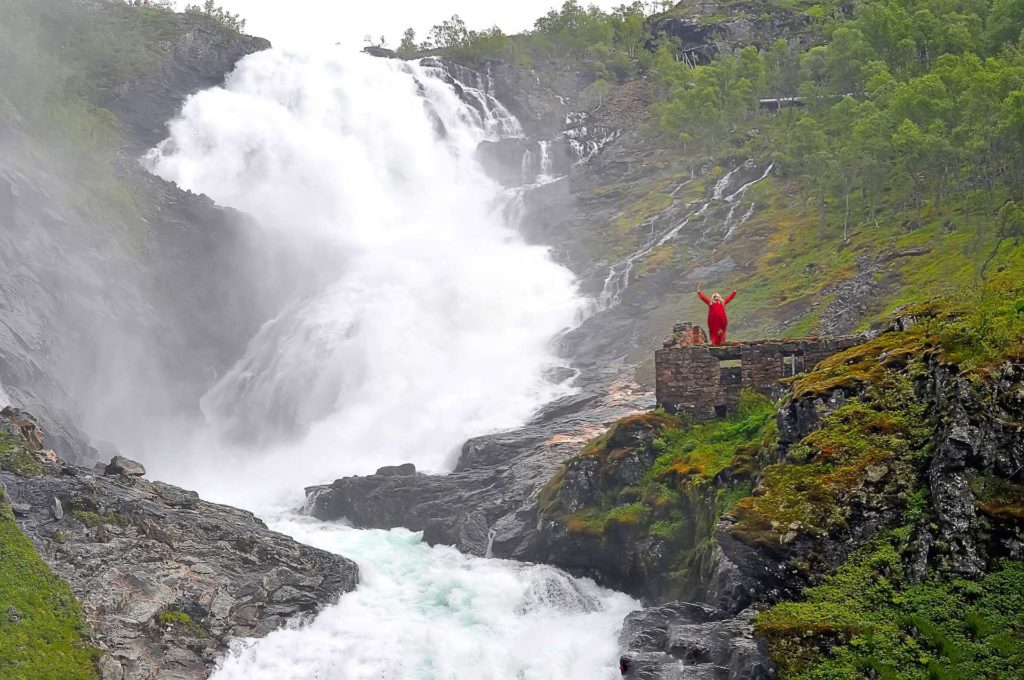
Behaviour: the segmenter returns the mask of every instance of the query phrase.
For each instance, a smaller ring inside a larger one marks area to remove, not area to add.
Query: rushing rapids
[[[189,472],[160,455],[151,456],[158,474],[184,481],[217,498],[241,503],[268,517],[276,529],[358,560],[364,579],[359,589],[301,629],[282,631],[256,642],[239,641],[235,654],[223,662],[218,678],[614,678],[618,627],[634,601],[548,568],[466,557],[448,548],[427,548],[416,533],[359,531],[274,510],[310,482],[373,470],[383,464],[412,461],[424,469],[445,470],[465,438],[522,423],[540,406],[572,388],[545,378],[559,362],[551,340],[578,321],[584,306],[570,273],[516,234],[510,193],[487,178],[474,156],[479,142],[522,134],[517,121],[489,94],[488,85],[437,62],[410,64],[330,51],[297,54],[269,50],[243,60],[224,86],[191,97],[170,127],[170,137],[146,159],[153,172],[255,217],[264,246],[293,272],[297,261],[306,275],[280,283],[293,293],[292,302],[258,332],[234,367],[216,380],[201,403],[209,425],[184,446]],[[550,173],[550,159],[541,156],[541,168]]]

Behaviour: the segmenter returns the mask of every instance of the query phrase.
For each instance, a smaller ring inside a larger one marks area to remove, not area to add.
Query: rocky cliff
[[[85,0],[53,6],[16,2],[7,11],[18,12],[11,21],[36,20],[48,37],[55,23],[70,35],[61,46],[50,46],[43,36],[24,49],[26,58],[42,63],[73,63],[87,75],[80,99],[59,100],[46,116],[33,109],[32,89],[45,90],[44,77],[15,62],[5,76],[13,79],[1,95],[18,105],[0,107],[0,290],[0,383],[14,404],[31,411],[46,425],[47,445],[71,461],[90,463],[99,457],[93,449],[141,410],[193,409],[210,376],[230,363],[280,299],[276,286],[253,272],[264,262],[251,245],[252,229],[246,218],[153,177],[139,165],[140,154],[163,136],[164,126],[190,93],[220,83],[238,57],[267,46],[268,42],[227,32],[205,17],[131,7],[119,2]],[[123,399],[118,388],[129,375],[157,380],[169,389],[142,399]],[[104,64],[115,59],[107,50],[93,51],[97,42],[119,40],[136,49],[129,64],[101,69],[89,59]],[[23,93],[19,78],[34,78],[38,81]],[[240,297],[239,290],[260,290],[260,295]]]
[[[42,447],[43,433],[29,414],[9,408],[0,413],[0,488],[4,488],[16,520],[54,573],[68,582],[91,629],[91,642],[105,654],[97,661],[102,680],[155,677],[188,679],[207,677],[219,657],[227,652],[232,638],[260,637],[290,622],[302,621],[357,586],[358,566],[342,557],[311,548],[271,531],[249,512],[205,502],[194,492],[145,479],[142,466],[122,458],[92,469],[74,466]]]
[[[547,487],[538,524],[547,560],[632,591],[656,603],[696,596],[704,610],[685,603],[654,610],[627,626],[623,643],[634,669],[627,677],[671,677],[705,661],[722,665],[719,677],[759,677],[772,669],[767,656],[789,677],[821,667],[840,674],[870,663],[887,668],[900,663],[902,645],[925,648],[936,643],[932,625],[950,640],[930,664],[955,672],[984,667],[1008,672],[1017,666],[983,638],[962,629],[924,601],[911,601],[909,595],[942,591],[956,577],[984,584],[1016,577],[1024,539],[1018,511],[1024,436],[1020,423],[1022,369],[1018,336],[980,370],[967,368],[951,354],[953,320],[941,320],[905,317],[877,338],[839,354],[792,382],[791,391],[776,412],[749,407],[721,423],[687,426],[664,414],[627,418],[569,462]],[[898,641],[868,643],[869,653],[858,649],[877,612],[893,608],[903,617],[920,622],[893,633]],[[733,632],[697,656],[683,633],[711,621]],[[846,589],[851,574],[891,580],[894,592],[876,601],[874,595]],[[756,633],[768,642],[739,669],[724,670],[735,645]],[[995,626],[1012,604],[974,606],[972,615]],[[874,562],[880,545],[895,549],[896,561]],[[862,619],[843,611],[835,598],[837,589]],[[752,623],[748,606],[759,602],[763,612]],[[780,603],[820,598],[817,607]],[[983,660],[974,666],[964,660],[968,652]],[[651,642],[658,625],[669,631]]]
[[[0,481],[17,523],[54,574],[66,581],[81,604],[88,644],[100,650],[97,666],[103,678],[206,678],[232,638],[257,637],[311,615],[355,587],[359,570],[350,560],[306,547],[271,531],[251,513],[203,501],[193,492],[145,479],[140,468],[126,462],[93,468],[94,462],[115,452],[102,439],[120,427],[130,440],[135,416],[153,408],[166,413],[193,410],[212,376],[234,361],[248,339],[287,293],[257,272],[265,263],[251,245],[253,226],[247,218],[151,176],[139,163],[140,155],[164,136],[165,125],[189,94],[220,83],[239,58],[270,45],[264,40],[230,32],[206,17],[99,0],[56,4],[17,2],[5,7],[1,31],[21,25],[21,34],[4,32],[2,37],[28,61],[10,60],[0,82],[0,389],[14,404],[40,416],[9,407],[0,416]],[[83,80],[51,83],[41,65],[55,64]],[[128,382],[166,386],[137,399],[120,393]],[[53,101],[45,113],[36,109],[32,93],[53,86]],[[34,615],[12,613],[11,626]]]

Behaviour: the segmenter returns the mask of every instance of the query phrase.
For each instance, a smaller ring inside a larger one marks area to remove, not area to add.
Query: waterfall
[[[575,322],[581,305],[571,273],[551,260],[545,248],[527,246],[506,219],[507,195],[483,173],[474,156],[478,143],[496,134],[519,134],[519,124],[486,90],[456,81],[442,61],[419,64],[332,52],[296,54],[272,50],[245,58],[224,86],[194,95],[170,127],[170,137],[149,157],[150,166],[161,176],[257,217],[266,247],[306,274],[286,284],[297,291],[291,304],[260,330],[236,365],[213,386],[201,404],[211,426],[228,441],[245,445],[243,459],[255,485],[300,488],[313,481],[372,471],[384,463],[410,461],[425,470],[447,470],[462,442],[472,436],[520,424],[545,402],[564,394],[567,388],[546,382],[543,372],[560,363],[549,341]],[[434,117],[444,124],[439,136]]]
[[[550,151],[550,141],[539,141],[540,151],[540,174],[537,181],[551,180],[552,176],[553,164]]]
[[[755,206],[752,204],[737,224],[731,224],[733,216],[738,206],[737,202],[751,187],[767,178],[775,165],[769,164],[760,176],[739,186],[736,190],[729,193],[736,175],[746,167],[751,165],[750,161],[734,168],[717,180],[711,192],[711,198],[700,203],[696,209],[690,212],[680,221],[660,234],[655,232],[654,227],[657,217],[650,221],[651,233],[642,246],[623,260],[611,266],[603,284],[602,290],[592,311],[604,311],[619,304],[625,291],[630,283],[636,263],[651,255],[654,250],[669,243],[677,237],[680,232],[696,218],[704,217],[708,210],[717,203],[723,201],[730,204],[729,210],[721,224],[711,224],[701,233],[701,239],[706,239],[715,228],[725,228],[723,242],[729,239],[737,227],[746,221],[753,213]],[[669,195],[674,199],[681,188],[690,182],[682,182]]]
[[[533,154],[528,150],[526,150],[523,155],[520,174],[521,174],[521,180],[522,184],[527,184],[531,181],[533,174],[532,170],[533,166]]]
[[[571,389],[547,378],[560,363],[551,341],[579,318],[583,305],[570,272],[552,261],[546,249],[526,245],[514,227],[522,212],[521,197],[489,181],[474,157],[480,141],[522,134],[517,120],[495,100],[488,79],[435,60],[410,64],[335,51],[298,53],[270,50],[244,58],[223,86],[189,98],[165,141],[145,161],[160,176],[254,217],[254,237],[279,263],[263,273],[291,296],[291,301],[260,329],[236,364],[213,384],[201,402],[207,425],[145,458],[152,475],[191,486],[207,496],[248,506],[276,530],[359,562],[361,585],[303,627],[280,630],[258,640],[236,640],[233,653],[220,661],[215,680],[404,679],[408,678],[585,680],[617,678],[617,633],[624,615],[637,607],[636,601],[548,567],[469,557],[450,548],[425,546],[420,533],[361,531],[279,510],[281,502],[294,507],[304,485],[407,460],[426,470],[448,470],[461,444],[471,436],[520,425],[542,405]]]
[[[523,136],[523,130],[520,123],[494,95],[494,85],[490,74],[482,74],[457,64],[431,57],[420,60],[419,66],[423,73],[438,81],[449,85],[469,108],[462,115],[468,115],[476,126],[484,131],[489,140]]]

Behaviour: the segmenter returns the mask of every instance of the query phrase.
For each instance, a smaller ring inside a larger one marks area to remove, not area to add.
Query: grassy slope
[[[90,647],[88,632],[76,601],[67,584],[55,577],[39,556],[31,542],[17,526],[9,507],[0,508],[0,676],[13,680],[84,680],[98,677],[93,663],[99,652]]]
[[[884,297],[868,301],[868,313],[860,328],[887,317],[896,308],[984,282],[981,271],[998,243],[996,219],[957,202],[947,202],[941,214],[927,206],[920,226],[916,226],[917,210],[903,209],[895,201],[878,212],[877,223],[865,215],[854,214],[848,242],[842,240],[842,212],[839,205],[829,205],[826,232],[819,233],[816,210],[804,207],[801,197],[787,194],[785,181],[774,176],[752,187],[737,212],[743,213],[751,200],[757,207],[750,219],[736,230],[735,236],[712,252],[695,250],[689,242],[694,235],[685,233],[637,264],[637,277],[666,276],[679,281],[691,277],[695,269],[731,257],[738,266],[728,277],[704,279],[705,289],[738,290],[740,294],[730,306],[730,332],[733,339],[804,335],[815,332],[821,315],[832,299],[830,288],[858,273],[858,258],[871,258],[911,248],[927,248],[927,255],[894,259],[882,265]],[[641,244],[648,232],[636,226],[664,209],[667,192],[689,177],[689,165],[699,165],[699,159],[678,156],[669,160],[663,152],[653,154],[644,165],[660,165],[659,173],[650,181],[605,186],[596,191],[620,195],[624,208],[611,224],[595,224],[588,250],[594,258],[616,262]],[[673,324],[683,319],[702,320],[707,311],[689,291],[665,295],[646,323],[645,334],[653,338],[665,337]],[[1008,239],[985,269],[986,276],[1005,269],[1024,278],[1024,243]],[[681,202],[701,200],[707,182],[699,178],[679,192]],[[641,375],[650,374],[649,364]]]
[[[88,680],[98,678],[94,663],[100,652],[90,646],[89,633],[76,600],[67,584],[53,574],[36,551],[32,543],[17,525],[7,501],[4,497],[0,502],[0,677],[11,680]],[[8,435],[0,438],[0,465],[5,470],[23,474],[38,474],[39,466],[33,457],[15,444]]]

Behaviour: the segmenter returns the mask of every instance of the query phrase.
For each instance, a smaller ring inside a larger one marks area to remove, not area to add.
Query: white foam
[[[616,636],[623,617],[639,605],[629,597],[600,588],[588,580],[574,580],[554,568],[498,560],[472,558],[446,547],[430,548],[420,542],[420,535],[405,531],[356,531],[303,518],[281,517],[270,526],[310,544],[354,558],[362,565],[362,585],[303,629],[278,631],[258,641],[238,641],[233,655],[224,660],[213,680],[368,680],[385,679],[512,680],[611,680],[618,677]]]

